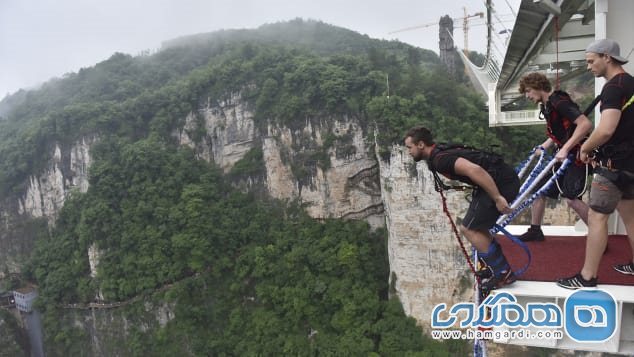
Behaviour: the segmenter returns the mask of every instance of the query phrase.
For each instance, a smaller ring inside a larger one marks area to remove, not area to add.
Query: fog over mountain
[[[21,88],[32,88],[52,77],[60,77],[69,72],[76,72],[81,68],[88,67],[106,59],[116,51],[136,55],[142,51],[159,49],[162,41],[180,36],[224,29],[255,28],[263,24],[289,20],[298,17],[318,20],[365,34],[373,38],[396,39],[420,47],[438,51],[438,35],[436,25],[393,34],[388,32],[408,27],[437,22],[445,14],[456,17],[463,16],[465,8],[468,14],[485,11],[484,0],[463,0],[458,2],[357,0],[351,1],[267,0],[263,1],[197,0],[158,0],[151,3],[117,0],[107,2],[92,0],[83,1],[73,0],[60,2],[49,0],[8,0],[0,2],[0,98]],[[485,26],[478,26],[484,19],[474,19],[472,23],[469,40],[471,49],[483,51],[485,44]],[[511,14],[510,6],[517,7],[520,0],[496,1],[499,14]],[[462,48],[461,21],[455,21],[456,44]]]

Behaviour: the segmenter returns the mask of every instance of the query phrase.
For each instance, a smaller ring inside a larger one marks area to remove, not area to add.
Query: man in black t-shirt
[[[535,155],[539,155],[543,151],[554,145],[556,151],[555,158],[560,162],[564,161],[570,153],[576,156],[581,142],[592,130],[593,124],[580,110],[567,93],[559,90],[553,91],[549,80],[542,73],[534,72],[526,75],[520,79],[519,92],[525,95],[532,102],[540,104],[541,114],[546,121],[546,130],[547,138],[535,151]],[[519,237],[523,241],[543,241],[544,237],[541,226],[546,204],[545,197],[558,200],[560,196],[565,197],[569,206],[574,209],[580,218],[587,224],[588,206],[579,198],[585,192],[586,180],[589,171],[586,164],[579,161],[569,165],[563,175],[541,196],[534,201],[531,207],[531,226],[528,231]],[[537,185],[537,189],[541,188],[554,173],[551,172]]]
[[[489,232],[494,225],[501,213],[511,213],[508,203],[515,198],[519,190],[519,180],[512,167],[504,163],[500,156],[465,147],[436,145],[430,131],[423,127],[414,127],[407,132],[404,140],[410,154],[415,161],[426,160],[431,170],[449,178],[474,186],[474,191],[470,205],[460,227],[461,232],[475,248],[486,265],[486,269],[480,272],[483,278],[481,287],[484,292],[512,283],[516,279],[507,261],[503,254],[502,249]]]
[[[622,274],[634,275],[634,103],[634,78],[623,70],[622,64],[627,63],[627,59],[620,56],[620,47],[614,40],[604,39],[593,42],[587,47],[585,56],[588,69],[597,77],[604,77],[607,81],[603,87],[601,94],[600,120],[597,127],[580,148],[580,159],[585,162],[593,162],[595,169],[589,200],[588,231],[584,264],[582,270],[574,276],[558,280],[557,284],[562,287],[572,289],[597,286],[597,274],[603,252],[607,244],[608,235],[607,224],[610,214],[617,210],[622,218],[628,235],[633,257],[627,263],[615,265],[614,269]]]

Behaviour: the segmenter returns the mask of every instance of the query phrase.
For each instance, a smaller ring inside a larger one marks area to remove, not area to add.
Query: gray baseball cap
[[[613,40],[609,39],[600,39],[602,40],[597,40],[588,45],[585,52],[589,52],[602,54],[606,54],[613,58],[617,61],[623,64],[627,63],[629,61],[625,58],[620,56],[620,48],[617,42]]]

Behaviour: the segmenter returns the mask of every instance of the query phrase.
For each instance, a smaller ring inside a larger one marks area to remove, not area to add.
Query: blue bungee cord
[[[474,357],[486,357],[487,353],[486,344],[484,339],[474,338],[473,353]],[[478,306],[482,303],[482,298],[480,286],[478,279],[476,277],[475,282],[475,294],[474,298]],[[478,253],[476,249],[472,247],[472,258],[476,265],[479,260]]]
[[[530,198],[524,201],[526,196],[541,180],[556,163],[558,161],[554,158],[549,162],[544,170],[542,170],[526,192],[516,198],[511,206],[513,210],[510,214],[501,216],[497,221],[493,228],[490,229],[490,233],[494,235],[500,232],[505,235],[515,243],[519,245],[527,254],[528,260],[524,267],[515,272],[516,277],[522,275],[529,267],[531,260],[531,255],[530,250],[526,244],[518,238],[507,231],[504,227],[510,223],[514,218],[526,208],[531,205],[533,201],[546,192],[563,174],[574,158],[571,154],[561,165],[552,177],[536,192],[530,196]]]
[[[534,160],[535,156],[533,155],[537,148],[538,147],[534,147],[530,152],[528,157],[524,160],[515,168],[515,172],[517,173],[519,178],[522,179],[524,175],[526,170],[532,162]]]
[[[539,159],[522,185],[518,193],[518,196],[526,192],[530,186],[535,182],[538,176],[552,159],[553,158],[545,154],[543,149],[540,155]],[[518,177],[521,179],[523,177]]]
[[[536,192],[527,200],[523,201],[530,192],[548,173],[557,162],[558,161],[554,158],[548,163],[544,169],[537,177],[526,192],[514,200],[510,207],[514,211],[509,214],[502,215],[496,222],[496,226],[504,227],[515,217],[528,206],[538,197],[547,191],[555,182],[555,181],[561,177],[567,168],[572,163],[573,159],[572,155],[565,159],[552,177]],[[495,231],[495,227],[491,229]],[[498,232],[491,232],[494,234]]]

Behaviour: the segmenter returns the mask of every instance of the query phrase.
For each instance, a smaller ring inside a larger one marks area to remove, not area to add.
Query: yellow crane
[[[468,37],[469,23],[469,19],[476,18],[484,18],[484,12],[478,12],[468,15],[466,7],[463,7],[464,13],[464,17],[459,17],[451,18],[455,21],[461,20],[463,24],[464,40],[464,52],[468,54]],[[435,22],[409,27],[389,32],[388,34],[392,34],[407,31],[434,26],[438,26],[440,22]]]

